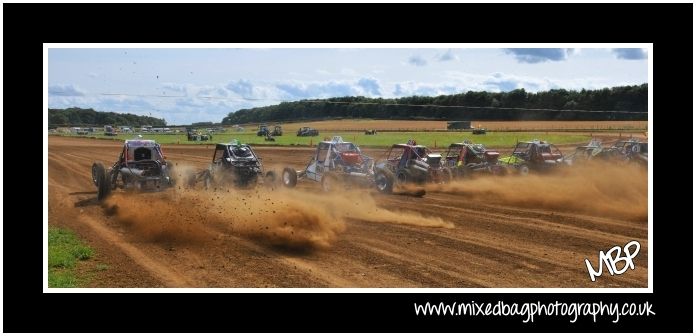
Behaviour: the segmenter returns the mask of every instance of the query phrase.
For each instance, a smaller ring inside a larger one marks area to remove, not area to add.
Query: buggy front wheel
[[[395,180],[394,176],[391,172],[383,170],[379,170],[375,175],[375,184],[379,192],[384,193],[388,193],[386,194],[392,193]]]
[[[282,182],[285,187],[292,188],[296,186],[297,182],[297,173],[294,169],[290,168],[284,168],[282,174]]]
[[[111,191],[111,183],[108,178],[106,171],[101,163],[94,163],[92,167],[93,179],[94,182],[97,187],[97,200],[101,201],[105,199],[109,195]]]
[[[100,173],[104,175],[105,171],[103,164],[99,162],[94,162],[91,168],[91,174],[92,180],[94,185],[98,187],[98,176]]]

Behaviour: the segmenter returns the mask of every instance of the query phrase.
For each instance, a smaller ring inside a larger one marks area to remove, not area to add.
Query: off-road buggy
[[[487,132],[488,131],[484,128],[478,127],[480,128],[475,128],[472,130],[472,134],[475,135],[485,135]]]
[[[269,134],[269,130],[267,125],[263,124],[261,125],[259,125],[258,130],[256,134],[258,135],[256,136],[266,136]]]
[[[109,125],[105,125],[104,128],[104,135],[107,136],[117,136],[118,134],[113,127]]]
[[[264,136],[264,141],[270,141],[274,142],[275,140],[274,136],[278,135],[282,135],[282,129],[280,129],[280,126],[276,126],[274,130],[275,131],[270,131],[267,125],[263,124],[264,125],[259,125],[259,129],[257,132],[257,136]]]
[[[301,127],[297,132],[296,136],[318,136],[319,134],[318,130],[308,127]]]
[[[274,125],[274,129],[271,133],[271,136],[281,136],[283,135],[282,126],[278,125],[276,125],[275,127]]]
[[[384,171],[388,171],[395,175],[397,184],[412,183],[420,184],[427,183],[447,183],[451,181],[453,176],[451,169],[442,165],[442,159],[441,154],[433,153],[426,147],[421,145],[417,145],[414,140],[410,140],[405,144],[394,144],[385,154],[382,160],[377,163],[375,167]]]
[[[500,155],[498,151],[487,150],[483,144],[475,144],[467,140],[460,143],[452,143],[449,147],[444,158],[444,166],[450,168],[455,178],[464,178],[476,173],[484,173],[498,175],[502,175],[506,174],[507,170],[498,160]]]
[[[516,171],[521,175],[527,175],[531,170],[536,171],[547,171],[563,166],[568,165],[569,161],[564,160],[562,152],[554,145],[544,141],[535,140],[531,141],[519,142],[518,141],[511,155],[500,159],[499,162]]]
[[[600,140],[596,139],[593,139],[586,145],[576,147],[575,152],[565,157],[565,160],[573,164],[582,164],[592,160],[599,154],[603,151],[603,148]]]
[[[200,132],[197,132],[193,130],[188,130],[187,133],[187,140],[190,141],[211,141],[214,137],[210,134],[204,134]]]
[[[311,181],[320,182],[323,190],[328,192],[348,188],[352,186],[376,187],[378,191],[385,193],[391,193],[394,185],[394,176],[390,171],[375,167],[373,159],[361,153],[359,147],[349,142],[344,142],[340,136],[335,136],[329,141],[318,142],[317,149],[304,170],[298,171],[292,168],[284,168],[282,175],[282,183],[287,187],[294,188],[299,179],[306,179]]]
[[[160,191],[175,185],[171,172],[171,164],[166,161],[159,144],[152,140],[137,140],[125,140],[119,159],[107,170],[101,162],[95,162],[92,166],[92,181],[98,190],[97,195],[98,200],[103,200],[114,190],[119,189],[143,191]]]
[[[648,141],[640,141],[634,138],[626,140],[620,140],[615,143],[611,147],[602,149],[596,156],[596,158],[607,160],[614,160],[623,163],[634,163],[647,166],[648,162]]]
[[[191,188],[199,182],[203,182],[205,189],[222,186],[249,187],[257,186],[257,182],[265,183],[271,185],[275,182],[275,173],[271,171],[265,173],[262,165],[261,160],[249,145],[240,143],[237,139],[229,143],[220,143],[216,144],[211,163],[208,168],[197,173],[190,175],[188,180],[188,184]]]

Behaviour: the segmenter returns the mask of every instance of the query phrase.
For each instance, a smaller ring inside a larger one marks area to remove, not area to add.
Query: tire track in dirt
[[[457,224],[457,229],[444,232],[436,231],[420,232],[419,235],[429,236],[440,245],[448,245],[459,251],[466,250],[466,246],[472,244],[479,247],[471,250],[473,254],[489,256],[496,260],[495,254],[510,255],[485,269],[486,273],[490,267],[497,269],[521,259],[528,264],[546,264],[550,267],[537,267],[540,271],[560,274],[561,279],[567,274],[573,274],[579,286],[593,286],[597,283],[589,285],[583,277],[587,277],[587,271],[584,267],[584,258],[589,258],[595,265],[598,251],[607,249],[617,243],[623,244],[633,239],[640,241],[644,252],[633,262],[643,271],[626,273],[621,277],[604,278],[599,285],[644,287],[647,282],[647,233],[642,237],[615,236],[609,239],[602,239],[606,234],[599,232],[599,237],[594,237],[581,227],[577,229],[586,235],[578,237],[554,231],[555,227],[564,224],[551,222],[551,227],[536,225],[527,228],[526,218],[518,222],[507,220],[491,220],[486,212],[473,216],[464,216],[466,222],[456,219],[462,213],[450,211],[446,212],[434,210],[444,201],[438,199],[435,204],[428,203],[433,193],[429,193],[423,200],[423,212],[439,213],[442,217]],[[398,198],[386,198],[382,200],[388,202],[390,207],[407,207],[412,205],[408,202]],[[476,209],[480,206],[474,202],[466,206]],[[547,283],[538,284],[539,287],[555,287]],[[573,233],[574,227],[570,226],[568,232]],[[445,253],[437,251],[438,256]],[[422,253],[434,253],[426,250]],[[476,210],[471,211],[476,214]]]
[[[547,218],[551,218],[555,221],[562,222],[567,222],[587,229],[605,231],[611,233],[625,233],[625,230],[633,230],[632,233],[647,236],[647,226],[642,223],[607,217],[599,217],[555,210],[548,210],[529,208],[523,208],[507,206],[498,204],[493,205],[477,201],[461,201],[456,203],[463,210],[473,210],[465,204],[475,205],[474,211],[484,214],[489,214],[509,216],[517,216],[523,219]],[[437,202],[444,204],[452,203],[453,198],[451,194],[431,192],[427,194],[427,198]]]
[[[469,209],[453,206],[435,203],[427,205],[433,209],[443,209],[441,213],[457,211],[461,214],[465,214],[467,218],[474,219],[478,222],[488,225],[493,224],[504,227],[506,232],[516,232],[514,236],[524,236],[525,234],[535,233],[537,238],[542,239],[548,243],[551,243],[559,241],[553,237],[555,236],[567,238],[570,240],[580,240],[598,245],[624,241],[628,242],[633,239],[639,239],[640,235],[629,235],[610,233],[599,230],[595,230],[587,229],[581,226],[571,225],[561,222],[553,220],[514,215],[501,215],[489,212]],[[557,242],[556,247],[567,247],[567,242]],[[645,238],[648,232],[645,232]]]
[[[89,216],[81,216],[76,219],[86,224],[103,239],[111,243],[127,254],[130,258],[159,279],[168,287],[192,287],[195,282],[188,278],[173,270],[164,263],[156,261],[134,245],[128,243],[121,239],[111,231],[104,227],[100,221]]]

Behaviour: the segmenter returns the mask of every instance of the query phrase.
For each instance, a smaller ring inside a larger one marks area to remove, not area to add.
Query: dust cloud
[[[136,234],[149,240],[184,241],[190,242],[201,241],[222,233],[249,237],[267,244],[299,248],[329,248],[346,228],[349,218],[376,223],[388,223],[440,228],[453,228],[454,224],[435,217],[426,217],[416,213],[398,212],[380,208],[367,190],[349,190],[338,193],[328,193],[278,187],[271,188],[262,186],[249,190],[242,190],[229,187],[206,190],[199,187],[193,189],[182,187],[175,187],[173,192],[138,194],[114,193],[106,202],[106,208],[118,221],[131,227]]]
[[[648,179],[647,170],[641,166],[620,165],[597,162],[590,162],[584,165],[565,167],[554,172],[544,173],[532,173],[527,176],[479,176],[470,179],[458,180],[446,185],[427,185],[425,190],[444,192],[494,204],[519,207],[578,212],[589,215],[641,221],[647,221],[648,211]]]

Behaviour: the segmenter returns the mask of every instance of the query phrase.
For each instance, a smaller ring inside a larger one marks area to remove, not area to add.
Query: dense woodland
[[[99,112],[92,109],[85,109],[75,107],[64,109],[48,109],[48,121],[49,127],[66,126],[96,126],[111,125],[115,126],[119,125],[136,126],[148,125],[155,126],[166,126],[166,121],[163,119],[145,116],[141,116],[127,113],[103,112]]]
[[[648,112],[648,84],[625,86],[593,90],[574,91],[561,89],[532,93],[519,89],[507,92],[470,92],[432,97],[418,96],[390,99],[359,97],[345,97],[316,100],[304,100],[293,102],[286,102],[276,105],[239,110],[231,113],[222,120],[222,124],[238,124],[256,122],[302,120],[315,120],[337,118],[408,119],[467,120],[647,120],[647,113],[625,113],[629,112]]]

